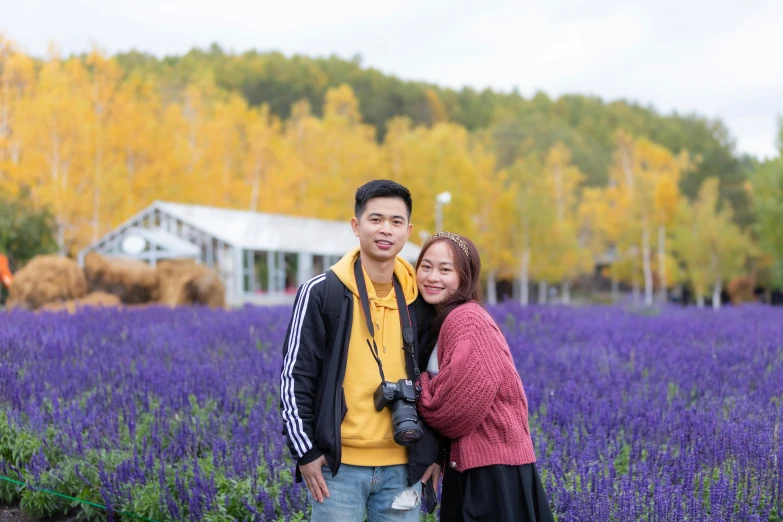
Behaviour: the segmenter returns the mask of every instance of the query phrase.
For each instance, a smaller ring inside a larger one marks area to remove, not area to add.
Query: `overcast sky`
[[[205,48],[215,41],[228,51],[276,50],[287,54],[362,56],[364,64],[407,79],[428,81],[455,88],[467,85],[479,89],[489,86],[506,92],[516,86],[525,97],[541,90],[554,97],[566,93],[595,94],[607,100],[622,98],[653,105],[660,111],[694,112],[723,119],[736,140],[738,151],[764,156],[774,156],[777,114],[783,115],[783,0],[536,0],[455,0],[449,1],[399,0],[394,3],[350,0],[269,2],[253,0],[0,0],[0,30],[31,54],[43,56],[52,40],[67,54],[88,50],[93,43],[110,53],[134,48],[157,55],[180,54],[195,46]]]

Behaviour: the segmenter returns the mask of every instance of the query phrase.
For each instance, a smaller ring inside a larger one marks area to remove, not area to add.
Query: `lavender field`
[[[0,502],[18,502],[31,515],[43,517],[71,510],[75,504],[37,488],[60,492],[152,520],[307,520],[305,489],[292,481],[292,465],[283,442],[277,402],[281,349],[289,308],[224,311],[151,309],[83,312],[77,315],[6,312],[0,318],[0,473],[30,487],[0,480]],[[783,310],[753,306],[719,311],[668,309],[656,315],[643,315],[612,308],[523,308],[506,304],[490,310],[507,335],[529,398],[532,435],[545,485],[560,521],[783,521]],[[79,507],[89,520],[106,520],[107,514],[98,507]],[[112,519],[132,520],[129,515],[112,515]]]

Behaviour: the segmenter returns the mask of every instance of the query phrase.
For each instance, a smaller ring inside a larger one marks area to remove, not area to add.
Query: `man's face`
[[[361,254],[377,261],[386,261],[395,258],[403,248],[412,230],[412,226],[408,221],[407,207],[401,198],[373,198],[367,202],[365,210],[361,216],[352,218],[351,223],[355,235],[360,239]]]

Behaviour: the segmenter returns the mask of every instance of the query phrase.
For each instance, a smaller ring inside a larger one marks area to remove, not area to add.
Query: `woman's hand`
[[[422,477],[421,481],[424,485],[428,479],[432,478],[433,482],[433,487],[437,493],[438,485],[442,471],[442,467],[437,463],[433,463],[425,472]]]

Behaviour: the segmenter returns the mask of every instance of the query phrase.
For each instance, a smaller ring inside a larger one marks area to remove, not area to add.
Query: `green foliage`
[[[7,255],[12,270],[22,266],[34,256],[56,252],[57,248],[55,233],[56,226],[53,214],[47,209],[34,208],[28,188],[22,187],[19,194],[15,195],[0,193],[0,254]],[[0,303],[4,302],[7,296],[7,290],[0,284]]]
[[[9,194],[0,194],[0,251],[8,256],[10,262],[22,265],[36,256],[55,252],[57,248],[55,234],[56,226],[53,214],[47,209],[42,209],[34,207],[28,188],[22,187],[19,194],[13,196]]]
[[[25,487],[4,480],[0,480],[0,502],[9,505],[11,505],[19,499],[24,488]]]
[[[5,412],[0,411],[0,459],[17,467],[21,467],[28,463],[32,457],[42,447],[42,441],[37,437],[19,428],[10,422]]]
[[[40,518],[46,518],[58,515],[64,515],[70,510],[71,504],[69,500],[52,494],[51,491],[61,492],[65,494],[66,490],[69,489],[70,484],[66,484],[51,473],[46,473],[40,477],[40,480],[34,482],[35,487],[26,489],[22,492],[20,500],[20,507],[24,512],[33,517]]]
[[[751,178],[756,218],[755,231],[759,239],[760,247],[770,256],[769,269],[769,279],[771,283],[779,288],[783,287],[783,226],[780,226],[783,222],[783,159],[779,158],[760,165]]]
[[[622,476],[628,474],[630,465],[631,448],[630,444],[626,443],[622,447],[620,451],[615,459],[613,464],[614,468],[618,475],[618,476]]]
[[[167,514],[161,508],[162,504],[160,500],[162,499],[160,487],[157,482],[148,482],[148,483],[135,486],[131,493],[131,497],[132,501],[127,505],[123,507],[123,510],[134,514],[140,517],[159,521],[168,519]]]

